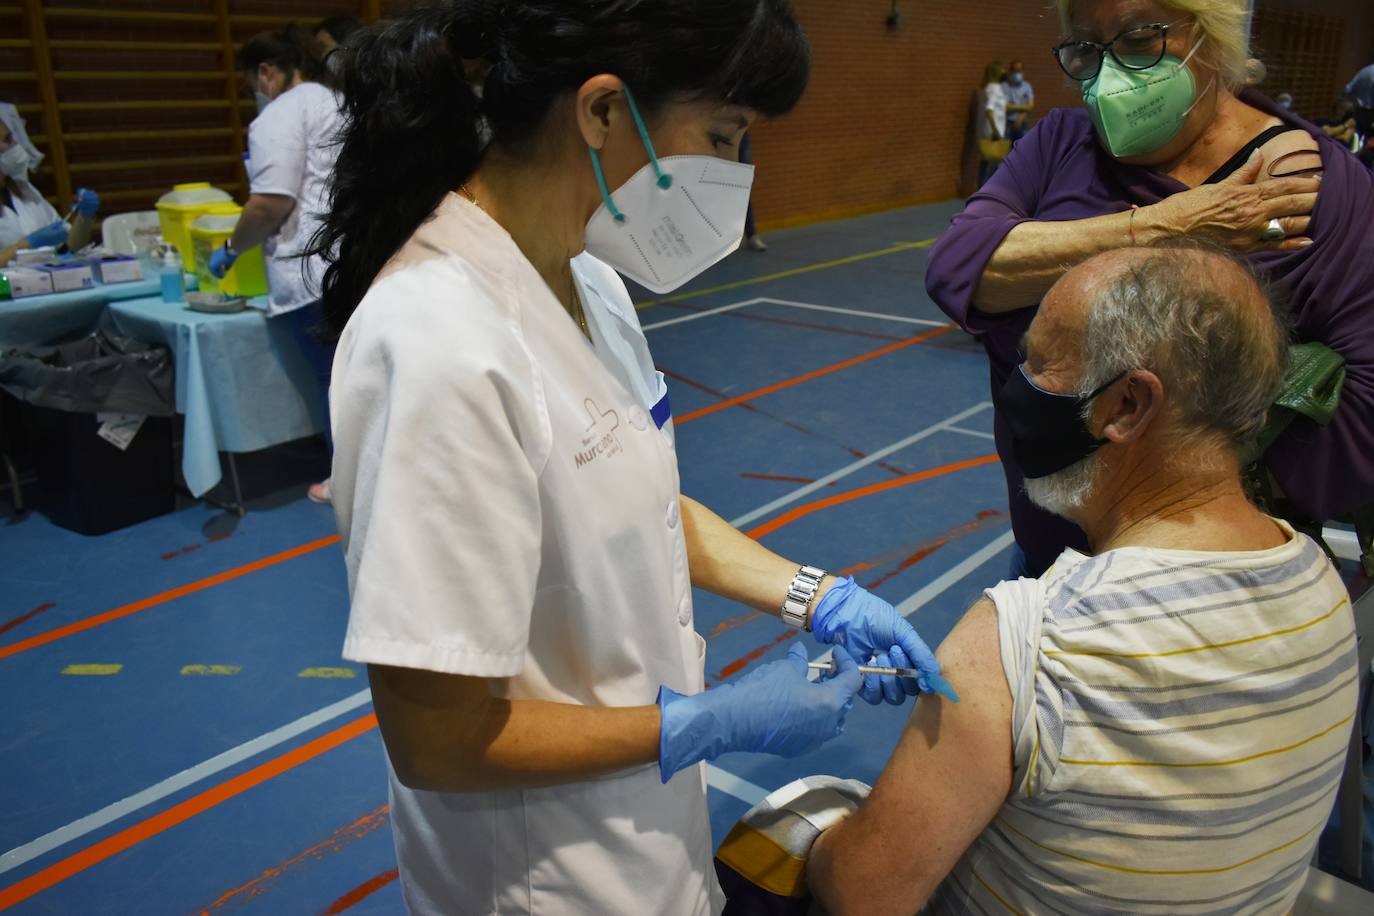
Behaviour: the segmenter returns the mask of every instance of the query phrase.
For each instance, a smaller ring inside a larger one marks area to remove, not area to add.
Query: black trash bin
[[[56,525],[87,535],[101,534],[172,511],[175,503],[175,474],[172,443],[174,406],[174,371],[171,353],[164,347],[99,332],[70,343],[8,351],[0,355],[0,387],[20,401],[21,415],[42,491],[34,502]],[[115,415],[137,415],[144,418],[124,449],[99,434],[103,426],[118,441],[119,426],[129,427],[139,422],[120,424]]]

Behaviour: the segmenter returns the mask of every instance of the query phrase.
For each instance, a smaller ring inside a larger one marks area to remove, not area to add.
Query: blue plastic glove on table
[[[59,220],[49,225],[34,231],[25,238],[29,248],[39,248],[47,246],[59,246],[66,242],[68,235],[68,228],[65,223]]]
[[[220,246],[211,256],[209,264],[209,270],[214,277],[222,279],[235,262],[237,258],[237,254],[230,252],[226,246]]]
[[[813,612],[811,623],[812,632],[821,643],[843,645],[860,664],[872,663],[884,667],[910,667],[919,669],[923,674],[917,679],[867,675],[860,694],[870,705],[885,701],[896,706],[919,692],[935,692],[957,702],[957,695],[941,675],[938,661],[910,623],[889,603],[856,584],[851,576],[840,580],[828,590]]]
[[[75,202],[77,213],[82,217],[93,218],[99,210],[100,199],[97,193],[92,190],[83,188],[77,191]]]
[[[816,682],[808,681],[808,654],[800,642],[793,644],[785,659],[758,667],[736,682],[721,684],[688,697],[663,686],[657,699],[661,710],[660,773],[664,784],[682,768],[734,751],[766,753],[789,757],[804,753],[841,734],[862,679],[854,659],[839,646],[835,651],[836,672]]]

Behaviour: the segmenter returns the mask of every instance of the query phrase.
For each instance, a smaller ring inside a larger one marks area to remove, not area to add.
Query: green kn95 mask
[[[1100,138],[1111,155],[1118,159],[1149,154],[1163,147],[1175,138],[1198,101],[1193,75],[1186,65],[1201,44],[1199,40],[1183,60],[1168,54],[1150,69],[1132,70],[1122,66],[1109,54],[1104,56],[1099,74],[1083,84],[1083,99]]]

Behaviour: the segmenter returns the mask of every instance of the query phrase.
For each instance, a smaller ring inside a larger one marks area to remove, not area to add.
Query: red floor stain
[[[745,655],[725,665],[715,676],[715,680],[720,681],[729,678],[780,644],[798,638],[799,631],[789,628],[773,640],[751,651]]]
[[[199,912],[204,916],[232,902],[237,904],[265,893],[274,881],[289,871],[299,866],[320,860],[329,855],[336,854],[350,844],[386,824],[389,816],[389,807],[385,805],[353,822],[337,829],[326,839],[280,864],[267,870],[252,880],[227,892]]]
[[[223,533],[209,536],[204,543],[190,545],[160,556],[161,560],[170,560],[175,558],[198,550],[205,546],[226,540],[233,536],[233,532]]]
[[[740,478],[771,481],[792,482],[807,484],[814,483],[816,479],[795,476],[781,475],[774,475],[751,473],[741,473]]]
[[[25,613],[7,622],[0,626],[0,635],[26,622],[39,614],[56,606],[56,604],[51,602],[46,602]]]
[[[750,611],[746,613],[728,618],[715,626],[707,637],[708,640],[716,638],[724,633],[749,623],[764,616],[760,611]]]
[[[340,897],[324,911],[324,916],[333,916],[349,909],[378,890],[394,881],[398,878],[398,869],[393,868],[377,875]]]
[[[936,539],[911,546],[872,561],[863,561],[850,566],[840,572],[844,575],[853,575],[879,569],[895,562],[896,566],[885,574],[865,584],[868,589],[875,589],[923,560],[952,541],[1005,519],[1005,513],[993,510],[985,510],[978,513],[973,521],[957,526]]]

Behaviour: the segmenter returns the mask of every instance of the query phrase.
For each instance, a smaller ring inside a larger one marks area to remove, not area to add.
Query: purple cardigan
[[[1301,510],[1323,520],[1374,502],[1374,175],[1347,151],[1313,127],[1249,88],[1239,95],[1246,103],[1316,137],[1325,171],[1309,232],[1315,244],[1296,252],[1263,252],[1250,256],[1251,263],[1288,297],[1295,340],[1324,342],[1345,357],[1347,373],[1338,413],[1326,428],[1299,417],[1267,453],[1268,465],[1284,490]],[[1054,109],[1021,140],[985,186],[973,196],[932,249],[926,281],[929,294],[950,317],[982,341],[990,361],[994,391],[1020,361],[1019,340],[1033,319],[1036,303],[1003,316],[980,313],[972,304],[973,291],[986,265],[1009,231],[1024,220],[1067,221],[1120,212],[1134,205],[1146,206],[1187,188],[1168,176],[1113,160],[1099,145],[1087,113],[1080,109]],[[1025,495],[1003,420],[995,418],[997,445],[1007,477],[1014,530],[1032,571],[1045,569],[1065,546],[1087,547],[1078,528],[1031,505]]]

